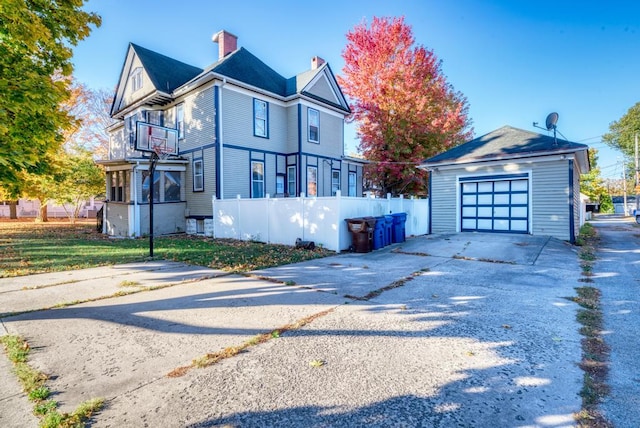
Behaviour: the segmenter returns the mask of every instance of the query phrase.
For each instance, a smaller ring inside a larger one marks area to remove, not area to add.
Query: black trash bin
[[[370,222],[368,219],[360,218],[352,218],[350,219],[345,219],[352,237],[352,245],[355,252],[360,253],[366,253],[371,251],[372,247],[372,235],[373,229],[369,226]],[[375,226],[375,219],[373,219],[373,223]]]

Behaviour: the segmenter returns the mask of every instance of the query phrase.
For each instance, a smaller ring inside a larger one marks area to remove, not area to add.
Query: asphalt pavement
[[[107,405],[91,422],[95,427],[161,426],[443,426],[573,426],[572,413],[579,410],[582,375],[577,366],[581,353],[575,304],[566,299],[580,283],[580,269],[575,248],[558,240],[522,235],[455,234],[418,237],[368,254],[340,254],[332,257],[253,272],[251,276],[229,275],[215,270],[166,262],[126,265],[0,280],[0,309],[3,334],[22,334],[31,344],[30,364],[51,376],[48,384],[63,411],[71,411],[82,401],[96,397],[105,397]],[[4,360],[0,366],[0,426],[37,426],[37,421],[29,412],[30,407]],[[201,356],[245,343],[257,335],[315,317],[306,326],[286,332],[214,365],[172,378],[167,374]],[[116,291],[133,289],[141,292],[114,297]],[[63,302],[89,301],[48,310]]]
[[[638,328],[640,324],[640,226],[630,219],[613,216],[598,216],[592,223],[596,228],[600,239],[594,271],[595,286],[602,291],[601,300],[605,330],[604,335],[605,341],[610,347],[608,384],[611,392],[604,398],[602,409],[606,417],[618,428],[638,427],[640,419],[640,369],[638,365],[638,353],[640,349],[640,341],[638,337]]]

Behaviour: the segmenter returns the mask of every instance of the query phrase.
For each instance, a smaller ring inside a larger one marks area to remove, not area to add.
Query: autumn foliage
[[[473,133],[467,113],[468,107],[466,99],[460,92],[456,92],[443,75],[440,62],[433,52],[420,45],[416,46],[411,27],[404,22],[404,18],[374,18],[369,27],[365,21],[346,34],[348,43],[342,54],[345,61],[343,75],[338,77],[340,85],[351,102],[352,115],[349,119],[356,122],[359,140],[359,147],[365,159],[370,161],[365,170],[365,178],[372,187],[383,194],[427,194],[427,172],[416,168],[417,163],[470,139]]]

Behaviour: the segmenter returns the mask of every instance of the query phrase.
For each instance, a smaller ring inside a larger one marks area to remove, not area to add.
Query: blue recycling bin
[[[385,246],[385,216],[375,217],[376,223],[373,232],[373,250],[379,249]]]
[[[392,242],[396,243],[405,242],[405,226],[407,214],[405,213],[395,213],[391,215],[393,219],[392,232]]]
[[[392,236],[393,216],[391,215],[385,215],[384,218],[385,218],[384,233],[384,246],[386,246],[392,243]]]

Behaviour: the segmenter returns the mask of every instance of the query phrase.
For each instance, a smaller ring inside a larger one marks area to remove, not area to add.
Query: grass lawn
[[[10,220],[2,219],[0,223],[0,277],[7,277],[84,268],[130,262],[148,260],[149,248],[149,238],[133,239],[112,239],[95,231],[95,221],[84,221],[74,224],[64,221],[53,220],[46,223],[36,223],[32,220]],[[318,249],[311,251],[288,246],[222,239],[215,239],[186,235],[154,237],[154,259],[166,259],[235,272],[242,272],[323,257],[333,254],[329,251]]]

